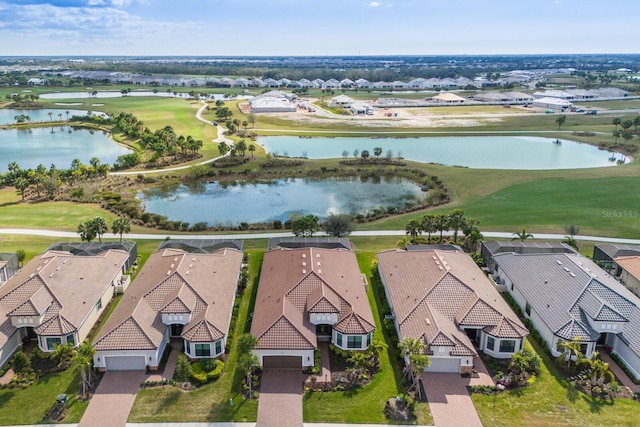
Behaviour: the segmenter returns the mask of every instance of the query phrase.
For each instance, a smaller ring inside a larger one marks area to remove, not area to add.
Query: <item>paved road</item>
[[[272,232],[267,233],[225,234],[164,234],[160,233],[154,234],[142,234],[138,233],[128,234],[125,237],[130,240],[160,240],[168,237],[171,239],[205,239],[218,238],[247,240],[252,239],[264,239],[295,236],[289,232]],[[0,234],[26,235],[50,237],[69,238],[78,238],[79,234],[75,232],[41,229],[9,228],[0,228]],[[573,237],[579,241],[586,241],[608,243],[640,245],[640,239],[613,238],[602,236],[577,235]],[[364,230],[351,233],[351,236],[406,236],[405,230]],[[482,231],[483,236],[487,239],[502,239],[510,240],[514,237],[513,233],[503,232]],[[567,237],[562,234],[543,234],[535,233],[535,239],[540,240],[563,240]],[[324,237],[323,233],[318,233],[316,237]],[[442,233],[448,236],[452,235],[452,232]],[[102,237],[108,238],[109,234]]]
[[[225,156],[231,155],[229,150],[225,155],[212,158],[193,164],[172,167],[159,169],[141,170],[117,172],[110,172],[110,175],[132,175],[162,173],[188,169],[192,167],[211,163]],[[224,142],[231,146],[233,145],[233,141],[231,139],[224,137],[224,128],[218,124],[216,127],[217,129],[217,138],[211,141],[217,143]],[[207,120],[202,117],[202,114],[208,105],[202,100],[203,105],[198,110],[196,114],[196,118],[206,124],[213,125],[213,122]]]

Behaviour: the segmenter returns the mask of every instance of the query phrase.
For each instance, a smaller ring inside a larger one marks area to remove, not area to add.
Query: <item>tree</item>
[[[249,398],[252,398],[253,394],[252,385],[252,379],[254,370],[259,367],[259,360],[252,350],[254,349],[258,342],[257,338],[249,333],[246,333],[239,337],[238,346],[238,367],[242,373],[242,375],[246,375],[246,381],[249,388]]]
[[[478,243],[484,239],[484,237],[481,233],[478,224],[480,223],[473,219],[469,219],[466,223],[462,230],[465,237],[466,245],[467,249],[472,252],[476,251]]]
[[[411,220],[406,224],[405,229],[405,233],[410,236],[411,236],[411,241],[412,243],[416,243],[417,236],[422,232],[422,228],[420,222],[416,220]]]
[[[616,129],[612,131],[612,135],[614,138],[614,144],[618,144],[617,143],[618,138],[622,135],[622,131]]]
[[[612,124],[614,125],[616,130],[617,130],[618,125],[620,125],[622,121],[621,120],[621,119],[617,117],[612,120]]]
[[[176,359],[176,366],[174,371],[173,380],[180,382],[185,382],[189,381],[193,373],[191,365],[188,360],[186,356],[181,352]]]
[[[431,214],[427,214],[422,217],[421,223],[421,227],[422,231],[428,233],[428,244],[431,244],[431,234],[437,231],[436,226],[436,220],[435,215]]]
[[[634,138],[633,132],[627,129],[623,131],[621,136],[625,141],[626,144],[627,142]]]
[[[8,164],[8,170],[12,175],[13,180],[17,179],[18,172],[20,171],[20,168],[17,162],[15,161],[13,161]]]
[[[319,217],[309,214],[302,217],[298,217],[292,221],[292,231],[295,236],[302,237],[311,237],[317,230],[319,226]]]
[[[112,224],[112,230],[114,235],[119,233],[120,237],[120,241],[122,241],[122,236],[124,232],[128,234],[131,230],[131,226],[130,221],[127,217],[122,217],[114,220]]]
[[[348,159],[347,158],[349,155],[349,151],[347,150],[343,150],[342,152],[342,156],[344,159]]]
[[[242,139],[236,143],[235,144],[236,149],[237,149],[240,155],[240,156],[244,157],[245,151],[247,148],[246,143],[244,139]]]
[[[366,160],[367,159],[369,158],[370,154],[368,150],[362,150],[360,155],[361,155],[362,158]]]
[[[26,256],[26,251],[23,249],[18,249],[16,252],[18,261],[20,266],[22,266],[24,263]]]
[[[640,125],[640,116],[636,116],[632,121],[634,128],[634,133],[638,134],[638,128]]]
[[[84,241],[91,242],[94,238],[95,240],[96,235],[89,221],[88,221],[78,225],[77,232],[80,236],[82,241]]]
[[[591,374],[590,380],[592,387],[596,385],[602,387],[607,378],[613,384],[615,384],[615,376],[611,370],[608,363],[604,362],[600,357],[598,351],[594,351],[591,359],[585,359],[587,358],[580,359],[578,363],[587,365]]]
[[[223,141],[219,143],[218,148],[220,155],[223,156],[228,152],[229,152],[229,146]]]
[[[448,219],[449,227],[453,229],[454,234],[453,235],[453,243],[455,244],[457,241],[458,231],[465,226],[467,220],[462,209],[455,209],[450,211],[448,215]]]
[[[55,344],[54,349],[51,354],[51,357],[57,362],[57,366],[61,366],[66,364],[74,355],[74,351],[73,344],[69,343],[63,344]]]
[[[411,244],[411,240],[406,236],[403,236],[402,239],[398,240],[396,244],[396,247],[400,249],[406,249],[406,246],[410,244]]]
[[[254,156],[254,152],[256,151],[256,148],[254,144],[250,144],[247,149],[251,153],[251,157],[253,160]]]
[[[82,389],[82,394],[85,395],[88,389],[92,388],[93,382],[92,364],[93,358],[96,352],[95,349],[88,340],[86,340],[80,344],[76,350],[75,354],[72,359],[72,362],[75,368],[78,369],[81,375]]]
[[[29,186],[29,182],[27,179],[23,177],[18,177],[20,178],[15,179],[14,186],[21,196],[22,200],[24,200],[24,198],[26,190]]]
[[[105,220],[101,217],[96,217],[90,221],[90,226],[93,230],[95,234],[98,238],[101,243],[101,235],[102,235],[107,232],[108,228]]]
[[[440,214],[435,216],[434,223],[435,230],[440,232],[440,243],[443,243],[443,232],[449,230],[449,227],[448,216],[443,214]]]
[[[50,121],[52,121],[53,113],[51,112],[46,113],[49,115],[50,119]]]
[[[254,127],[255,129],[255,120],[256,122],[255,115],[253,114],[249,114],[247,117],[248,122],[251,123],[253,129]]]
[[[406,370],[405,375],[410,375],[412,382],[410,390],[416,387],[418,379],[417,377],[417,373],[422,372],[430,363],[429,357],[425,354],[426,346],[422,340],[409,337],[407,337],[397,344],[401,354],[405,361],[406,365]],[[419,397],[421,393],[419,388],[417,389]]]
[[[514,237],[510,240],[513,240],[511,241],[519,239],[522,242],[529,238],[534,238],[534,235],[527,233],[526,228],[523,227],[522,232],[518,233],[517,232],[513,233],[512,234],[516,237]]]
[[[562,340],[558,341],[557,348],[562,354],[557,358],[565,365],[567,369],[571,369],[571,363],[574,359],[579,365],[580,360],[584,358],[584,355],[581,350],[582,338],[579,336],[570,341],[566,341]]]
[[[375,147],[373,151],[375,157],[378,158],[379,158],[383,151],[384,150],[380,147]]]
[[[622,120],[621,126],[625,131],[629,129],[633,126],[633,121],[631,120],[624,120],[623,122]]]
[[[566,117],[565,115],[561,115],[557,117],[555,121],[558,125],[558,130],[560,129],[562,125],[566,122]]]
[[[330,214],[325,220],[322,225],[324,231],[331,236],[336,237],[343,237],[348,235],[355,229],[355,225],[351,219],[350,215],[342,214]]]
[[[579,227],[578,227],[574,225],[568,225],[564,227],[567,234],[563,243],[567,244],[577,250],[579,249],[578,247],[578,243],[575,237],[579,232]]]

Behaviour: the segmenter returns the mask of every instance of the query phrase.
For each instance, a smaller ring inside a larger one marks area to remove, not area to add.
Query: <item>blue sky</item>
[[[381,0],[377,1],[353,0],[0,0],[0,55],[358,55],[520,54],[555,53],[639,53],[640,27],[637,22],[640,11],[640,0]]]

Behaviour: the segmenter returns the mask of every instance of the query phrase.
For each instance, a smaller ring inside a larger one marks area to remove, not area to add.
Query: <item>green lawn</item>
[[[496,396],[494,406],[494,397],[480,394],[472,394],[472,399],[480,417],[483,425],[499,427],[532,426],[620,426],[637,426],[640,419],[640,403],[627,399],[617,399],[613,403],[597,400],[579,392],[562,377],[548,355],[537,344],[528,342],[526,348],[535,350],[543,359],[541,374],[532,386],[504,392]]]
[[[400,373],[398,363],[391,353],[392,348],[382,352],[380,359],[381,368],[370,383],[360,389],[341,392],[306,392],[303,399],[304,422],[380,424],[391,424],[383,415],[384,404],[388,398],[404,394],[402,387],[399,383]],[[367,293],[376,323],[376,330],[374,334],[374,339],[387,341],[383,333],[382,322],[378,309],[378,303],[370,282]],[[365,273],[370,280],[375,253],[371,252],[362,252],[357,254],[360,270]],[[417,411],[419,415],[418,424],[428,425],[433,423],[427,403],[417,404]]]
[[[0,425],[35,424],[41,423],[47,411],[52,407],[56,400],[56,396],[61,393],[66,393],[69,398],[69,413],[64,422],[71,423],[78,423],[89,402],[79,401],[75,398],[80,384],[80,376],[74,368],[68,370],[44,376],[36,384],[24,389],[0,389]]]
[[[225,372],[216,382],[208,384],[194,391],[186,393],[174,387],[143,389],[138,393],[128,421],[133,422],[191,422],[256,421],[258,401],[243,399],[240,393],[240,377],[235,370],[237,355],[236,349],[238,337],[247,330],[249,312],[252,308],[257,288],[257,280],[262,261],[263,251],[248,251],[250,259],[249,264],[250,282],[242,297],[241,304],[232,335],[231,350],[225,362]],[[228,403],[233,399],[233,407]]]

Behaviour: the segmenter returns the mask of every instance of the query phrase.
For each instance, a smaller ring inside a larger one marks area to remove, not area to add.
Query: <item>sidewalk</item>
[[[611,357],[608,353],[604,352],[599,353],[601,360],[609,364],[610,369],[622,385],[628,388],[634,393],[640,392],[640,385],[636,385],[623,370]]]

